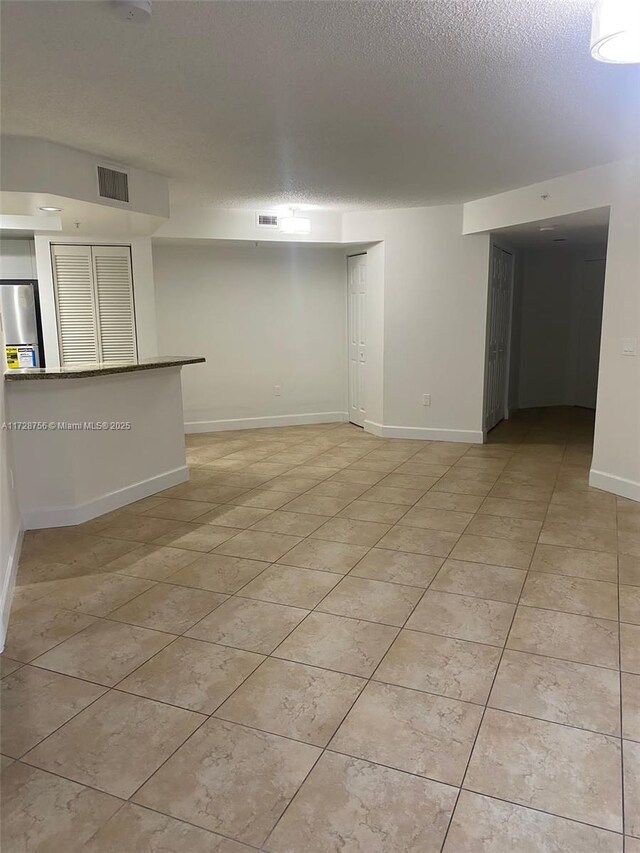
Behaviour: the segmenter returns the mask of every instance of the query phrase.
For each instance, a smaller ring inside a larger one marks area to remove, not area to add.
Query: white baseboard
[[[319,413],[258,417],[249,418],[207,421],[185,421],[185,433],[192,433],[215,432],[219,431],[253,429],[284,426],[292,426],[305,424],[340,423],[348,421],[348,412],[323,412]]]
[[[385,425],[370,421],[365,421],[364,430],[380,437],[389,438],[411,439],[433,441],[462,442],[467,443],[482,444],[485,439],[483,431],[429,428],[425,427],[408,427]]]
[[[106,494],[87,502],[73,506],[57,507],[23,511],[23,524],[25,530],[74,525],[82,523],[178,484],[185,482],[189,479],[189,470],[186,465],[133,484],[124,488]]]
[[[16,531],[6,566],[2,566],[2,574],[3,580],[2,587],[0,591],[0,652],[4,650],[4,646],[9,620],[9,615],[13,597],[19,560],[23,537],[23,528],[19,527]]]
[[[363,425],[364,431],[379,437],[382,437],[383,433],[382,432],[383,428],[381,424],[371,421],[365,420]]]
[[[589,485],[595,488],[610,492],[614,494],[640,502],[640,483],[593,469],[591,468],[589,476]]]

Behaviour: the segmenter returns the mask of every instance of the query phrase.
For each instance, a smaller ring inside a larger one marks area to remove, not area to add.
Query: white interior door
[[[348,327],[349,343],[348,347],[349,369],[349,382],[348,399],[349,421],[363,427],[366,415],[366,388],[365,381],[366,359],[366,336],[365,319],[366,297],[366,254],[348,257]]]
[[[488,300],[487,335],[487,346],[485,376],[485,431],[490,430],[506,416],[508,388],[507,390],[513,276],[514,264],[513,254],[493,244],[491,254]]]
[[[596,403],[602,320],[605,272],[605,259],[586,260],[582,265],[581,288],[578,303],[579,318],[577,348],[577,362],[574,405],[595,409]]]

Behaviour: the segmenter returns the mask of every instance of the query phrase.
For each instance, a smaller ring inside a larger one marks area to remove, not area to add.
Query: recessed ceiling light
[[[62,210],[61,208],[50,206],[42,206],[38,209],[44,212],[61,212]]]
[[[598,61],[609,63],[640,63],[640,2],[636,0],[598,0],[593,8],[591,38],[591,56]]]
[[[542,226],[539,228],[540,232],[547,232],[556,230],[554,225],[548,225],[546,226]]]

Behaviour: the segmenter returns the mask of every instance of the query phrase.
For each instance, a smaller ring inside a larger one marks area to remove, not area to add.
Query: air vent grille
[[[103,166],[97,166],[99,197],[129,203],[128,177],[127,173]]]
[[[274,228],[278,228],[278,218],[277,214],[267,213],[257,213],[257,227]]]

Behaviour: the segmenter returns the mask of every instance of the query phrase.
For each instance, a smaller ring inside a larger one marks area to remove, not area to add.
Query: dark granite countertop
[[[179,367],[188,364],[202,363],[207,360],[203,357],[171,356],[158,357],[139,360],[135,362],[101,363],[70,367],[10,369],[5,372],[4,377],[6,381],[33,380],[48,380],[78,378],[85,378],[162,368]]]

